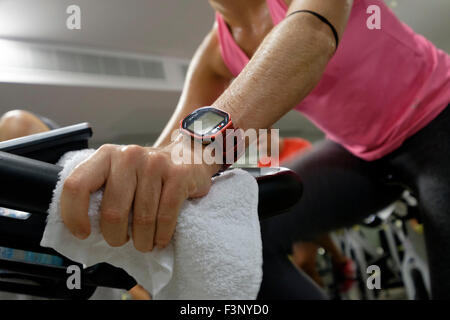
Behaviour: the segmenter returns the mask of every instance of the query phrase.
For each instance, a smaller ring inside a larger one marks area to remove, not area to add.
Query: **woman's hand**
[[[145,252],[151,251],[154,247],[163,248],[168,245],[174,233],[180,208],[186,198],[200,197],[207,194],[211,185],[211,178],[219,169],[220,165],[192,164],[175,164],[171,158],[171,151],[184,139],[178,139],[171,144],[164,148],[151,148],[134,145],[125,146],[111,145],[105,145],[98,149],[92,156],[75,168],[65,182],[61,198],[61,212],[63,221],[68,228],[77,238],[84,239],[90,235],[90,224],[88,213],[90,194],[105,186],[103,198],[100,210],[100,221],[101,231],[107,243],[113,247],[122,246],[129,240],[128,234],[129,214],[133,208],[132,235],[135,248],[140,251]]]

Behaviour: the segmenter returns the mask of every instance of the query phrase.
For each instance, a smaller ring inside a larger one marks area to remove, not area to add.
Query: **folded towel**
[[[262,249],[260,229],[257,211],[258,187],[254,177],[242,170],[233,170],[215,178],[210,191],[205,197],[185,201],[180,212],[175,234],[170,245],[164,249],[156,249],[148,253],[141,253],[135,249],[131,240],[122,247],[110,247],[105,241],[100,231],[99,212],[103,190],[99,190],[91,195],[89,213],[91,224],[91,234],[86,240],[80,240],[73,236],[61,221],[59,200],[64,181],[75,167],[91,155],[95,150],[87,149],[68,153],[62,157],[58,164],[63,167],[58,184],[55,188],[47,222],[41,245],[45,247],[51,247],[61,254],[88,267],[98,263],[105,262],[124,269],[152,294],[154,299],[255,299],[262,279]]]

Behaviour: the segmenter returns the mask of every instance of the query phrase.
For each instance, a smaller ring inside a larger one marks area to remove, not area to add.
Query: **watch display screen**
[[[221,115],[214,112],[209,111],[202,114],[199,118],[194,120],[187,128],[187,129],[200,135],[204,135],[220,124],[224,119],[225,118]]]

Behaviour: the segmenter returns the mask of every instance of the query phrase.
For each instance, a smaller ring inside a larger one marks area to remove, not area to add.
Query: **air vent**
[[[96,79],[90,79],[94,82],[103,80],[117,87],[120,78],[127,78],[126,85],[128,87],[134,84],[139,87],[147,87],[153,85],[170,89],[181,89],[187,71],[188,61],[167,57],[110,52],[102,50],[97,50],[73,47],[54,46],[4,40],[0,40],[0,69],[3,67],[21,69],[21,79],[28,74],[46,73],[44,78],[57,77],[54,73],[73,73],[72,77],[82,77],[85,82],[86,76],[95,76]],[[67,83],[69,77],[65,76],[62,82]],[[0,77],[0,81],[5,81],[4,77]]]
[[[122,77],[141,78],[156,79],[161,80],[165,79],[164,65],[161,61],[145,59],[140,59],[124,58],[116,56],[100,55],[70,52],[61,50],[30,49],[30,54],[32,58],[32,65],[34,69],[39,69],[56,71],[73,72],[101,75],[118,76]]]
[[[144,74],[147,77],[152,77],[160,79],[163,79],[165,75],[164,74],[164,70],[162,64],[152,61],[142,61],[142,66]]]

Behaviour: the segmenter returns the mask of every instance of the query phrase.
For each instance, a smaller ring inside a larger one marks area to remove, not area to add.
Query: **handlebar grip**
[[[58,175],[62,168],[48,163],[19,156],[3,152],[0,152],[0,175],[1,179],[0,186],[0,206],[27,212],[41,214],[46,214],[53,195],[53,191],[58,180]]]
[[[300,199],[303,192],[303,185],[299,176],[292,171],[288,170],[282,170],[273,174],[263,175],[257,178],[259,189],[258,216],[260,220],[266,219],[289,211]]]

